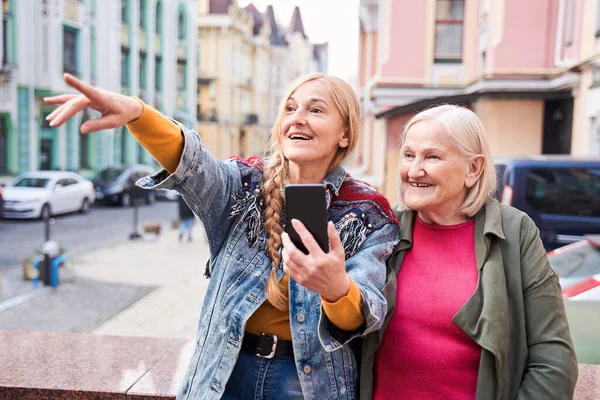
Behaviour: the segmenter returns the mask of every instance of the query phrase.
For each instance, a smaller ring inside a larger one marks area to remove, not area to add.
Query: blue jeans
[[[193,225],[194,219],[192,216],[191,218],[187,218],[183,219],[180,221],[179,230],[180,234],[182,235],[187,232],[188,233],[188,237],[191,238],[191,230]]]
[[[240,352],[239,356],[222,398],[224,400],[302,400],[303,396],[294,359],[275,357],[271,359],[262,358],[248,353]]]

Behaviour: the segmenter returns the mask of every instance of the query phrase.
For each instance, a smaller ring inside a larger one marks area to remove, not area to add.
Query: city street
[[[69,214],[56,217],[55,222],[51,227],[51,239],[55,241],[66,250],[67,255],[72,256],[98,248],[108,246],[128,239],[133,227],[134,209],[96,204],[88,214]],[[0,270],[20,264],[23,259],[30,255],[44,243],[44,222],[37,220],[11,220],[1,219],[0,224]],[[177,202],[157,202],[150,206],[146,205],[139,207],[139,223],[140,231],[144,222],[155,221],[166,225],[177,216]]]

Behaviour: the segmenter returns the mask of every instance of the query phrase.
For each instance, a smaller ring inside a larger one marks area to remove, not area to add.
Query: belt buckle
[[[262,337],[268,337],[272,339],[273,343],[271,347],[271,352],[267,355],[263,355],[259,353],[255,355],[262,358],[271,359],[275,356],[275,355],[278,339],[277,335],[273,334],[271,334],[261,333],[260,335],[262,340]]]

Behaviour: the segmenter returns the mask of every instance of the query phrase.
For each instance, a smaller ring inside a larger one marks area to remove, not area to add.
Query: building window
[[[158,1],[156,6],[155,19],[155,33],[158,34],[162,33],[162,2]]]
[[[566,43],[567,45],[571,45],[573,41],[574,19],[574,0],[568,0],[567,4],[566,27]]]
[[[83,169],[90,169],[89,150],[90,138],[90,134],[83,134],[85,135],[80,135],[80,168]]]
[[[2,0],[3,11],[3,39],[2,43],[3,49],[3,57],[2,61],[3,65],[9,64],[13,62],[12,49],[12,30],[13,16],[11,12],[11,4],[10,0]]]
[[[91,27],[90,30],[90,73],[92,82],[96,82],[96,36],[95,27]]]
[[[186,73],[186,62],[180,59],[177,63],[177,90],[180,91],[184,90],[186,81],[185,77]]]
[[[121,0],[121,20],[123,24],[127,24],[129,23],[128,6],[129,1],[127,0]]]
[[[121,85],[124,86],[129,86],[129,70],[130,58],[129,49],[123,48],[122,47],[121,54]]]
[[[462,38],[465,0],[437,0],[436,7],[435,58],[435,62],[462,62]]]
[[[140,28],[145,29],[146,27],[146,0],[140,0],[139,7],[139,24]]]
[[[3,65],[9,64],[10,44],[10,27],[11,23],[10,19],[4,17],[3,22],[3,59],[2,61]]]
[[[156,57],[155,62],[155,87],[156,91],[158,91],[162,90],[162,60],[160,57]]]
[[[69,27],[64,26],[63,29],[63,71],[69,73],[75,74],[78,72],[77,63],[77,38],[78,34],[77,30]]]
[[[0,172],[7,172],[8,168],[8,138],[6,126],[6,116],[0,116]]]
[[[184,13],[180,11],[178,19],[178,39],[181,41],[185,39],[185,19],[183,14]]]
[[[146,67],[147,69],[146,55],[142,53],[140,53],[139,62],[139,86],[142,90],[146,88]]]

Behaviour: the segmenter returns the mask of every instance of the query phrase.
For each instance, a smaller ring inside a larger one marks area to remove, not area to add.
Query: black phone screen
[[[285,186],[285,200],[287,216],[286,226],[286,230],[295,246],[306,254],[309,254],[291,223],[291,219],[297,219],[302,222],[315,239],[324,252],[329,252],[329,245],[327,229],[326,191],[324,185],[320,184],[291,184]]]

